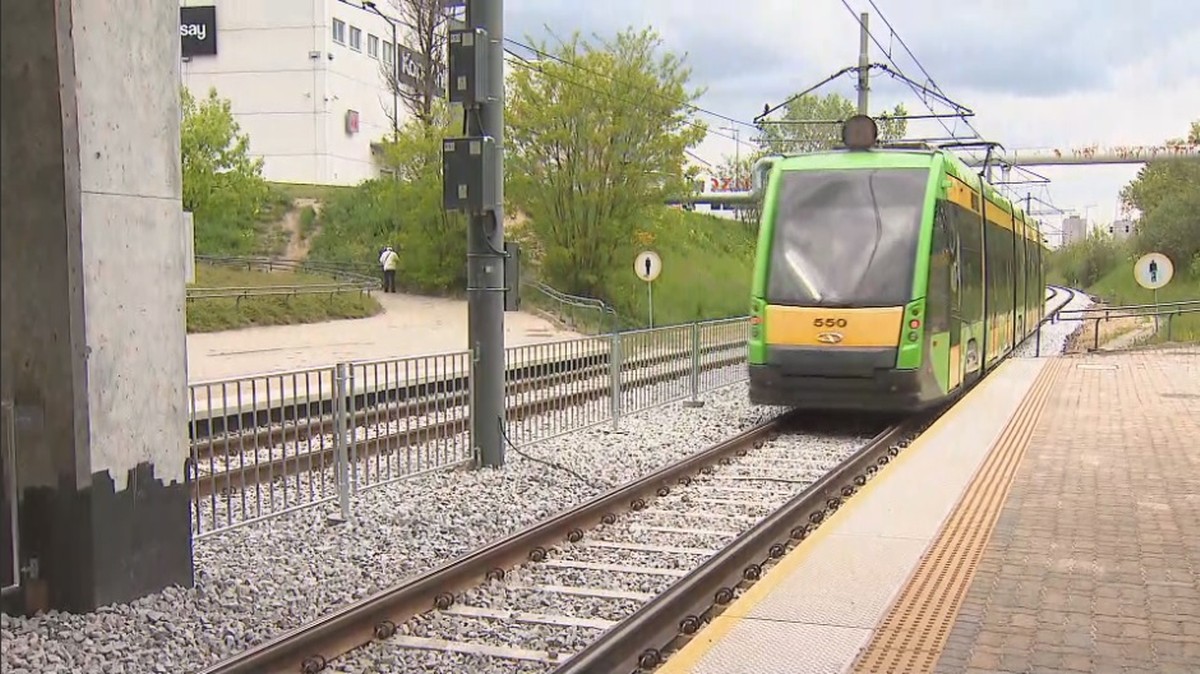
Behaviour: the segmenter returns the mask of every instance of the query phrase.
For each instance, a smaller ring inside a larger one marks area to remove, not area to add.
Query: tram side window
[[[982,243],[979,214],[953,203],[950,208],[953,215],[953,222],[959,236],[960,294],[961,309],[963,320],[967,322],[976,322],[982,319],[983,300],[982,296],[983,286]]]
[[[1025,255],[1026,251],[1025,245],[1026,240],[1023,234],[1014,232],[1016,249],[1015,270],[1014,274],[1016,286],[1015,296],[1017,304],[1017,313],[1023,316],[1027,305],[1026,286],[1026,272],[1027,264]],[[1018,220],[1017,230],[1023,233],[1023,223]]]
[[[951,284],[954,283],[953,273],[955,261],[955,250],[950,209],[952,205],[944,201],[939,201],[936,208],[930,256],[927,298],[927,318],[930,331],[935,333],[948,331],[950,325],[951,295]]]

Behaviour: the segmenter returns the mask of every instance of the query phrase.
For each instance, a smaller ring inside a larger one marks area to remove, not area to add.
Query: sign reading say
[[[180,8],[180,18],[181,56],[190,57],[201,55],[217,55],[217,39],[216,6],[187,6]]]

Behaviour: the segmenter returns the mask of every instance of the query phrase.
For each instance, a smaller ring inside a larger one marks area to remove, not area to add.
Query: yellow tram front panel
[[[772,346],[810,346],[834,348],[843,347],[896,347],[899,343],[904,315],[904,307],[861,308],[832,308],[767,305],[764,313],[765,343]]]

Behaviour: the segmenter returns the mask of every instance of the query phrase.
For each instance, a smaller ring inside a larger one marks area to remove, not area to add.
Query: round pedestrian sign
[[[1134,266],[1134,276],[1138,284],[1147,289],[1154,290],[1161,288],[1169,282],[1173,275],[1173,264],[1168,257],[1160,253],[1149,253],[1138,259]]]
[[[643,251],[636,256],[634,267],[636,273],[641,280],[648,282],[652,282],[658,277],[661,272],[662,266],[661,260],[655,252],[651,251]]]

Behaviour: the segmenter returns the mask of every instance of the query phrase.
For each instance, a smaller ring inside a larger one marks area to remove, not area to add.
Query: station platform
[[[657,674],[996,672],[1200,672],[1200,346],[1177,346],[1129,352],[1007,361],[937,421],[864,488],[661,666]]]

